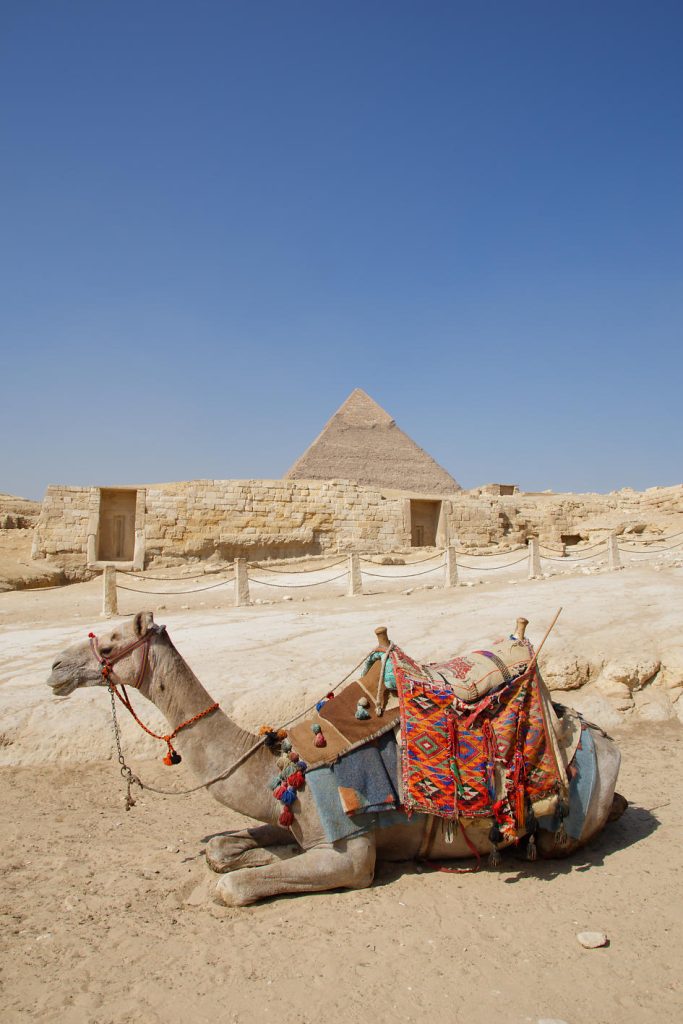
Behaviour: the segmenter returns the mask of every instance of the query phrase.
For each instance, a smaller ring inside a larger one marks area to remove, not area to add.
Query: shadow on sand
[[[651,811],[636,805],[629,805],[619,820],[609,824],[587,845],[560,859],[539,859],[533,862],[527,861],[521,851],[514,848],[502,851],[502,861],[499,867],[489,869],[486,855],[482,855],[481,870],[506,875],[503,881],[507,884],[512,884],[527,878],[532,874],[541,880],[549,881],[559,876],[603,866],[609,856],[647,839],[661,825],[659,820]],[[382,862],[378,865],[373,885],[381,887],[392,883],[402,875],[422,870],[426,873],[434,870],[428,866],[403,862]],[[470,866],[473,861],[439,861],[445,867],[461,865]]]

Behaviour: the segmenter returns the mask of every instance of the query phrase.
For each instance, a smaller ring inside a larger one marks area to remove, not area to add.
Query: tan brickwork
[[[342,552],[381,553],[410,551],[410,499],[437,496],[411,495],[395,491],[382,492],[347,481],[249,480],[199,480],[139,487],[135,526],[137,549],[146,567],[207,559],[212,556],[230,560],[238,556],[250,559],[295,557]],[[525,543],[529,537],[538,537],[541,544],[560,549],[565,537],[593,543],[613,532],[647,536],[683,528],[683,485],[638,492],[628,490],[607,494],[533,494],[493,495],[480,489],[458,492],[443,501],[439,542],[470,551],[510,548]],[[66,567],[85,566],[95,546],[100,489],[50,486],[45,496],[33,543],[36,556]]]

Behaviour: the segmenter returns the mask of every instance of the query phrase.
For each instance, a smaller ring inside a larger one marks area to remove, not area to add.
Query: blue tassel
[[[359,706],[356,711],[355,714],[356,719],[361,720],[365,720],[370,719],[370,712],[365,708]]]
[[[284,792],[280,798],[280,802],[286,806],[290,805],[297,800],[297,794],[295,790],[290,787]]]
[[[281,779],[280,775],[276,775],[271,777],[269,781],[268,785],[271,790],[274,790],[280,785]]]

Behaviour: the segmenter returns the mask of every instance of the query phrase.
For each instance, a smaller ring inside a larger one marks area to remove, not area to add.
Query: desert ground
[[[683,567],[639,564],[617,572],[578,573],[527,582],[523,568],[451,590],[433,589],[429,574],[407,589],[398,579],[390,592],[343,597],[343,582],[309,591],[281,589],[273,603],[234,609],[230,587],[192,594],[119,594],[121,615],[151,608],[210,692],[240,723],[252,727],[289,718],[343,677],[372,645],[374,626],[387,624],[392,638],[416,658],[429,660],[470,649],[509,630],[519,614],[530,619],[528,634],[537,643],[560,604],[564,610],[541,658],[541,667],[560,700],[579,708],[614,734],[624,754],[618,790],[629,799],[628,811],[590,846],[566,861],[528,863],[508,852],[500,868],[462,875],[417,870],[414,865],[380,866],[371,889],[273,899],[250,908],[228,909],[211,898],[216,877],[205,866],[202,850],[208,836],[245,823],[202,792],[178,798],[145,795],[126,813],[114,750],[106,691],[80,691],[64,702],[51,697],[44,682],[59,649],[101,627],[99,579],[53,590],[0,593],[0,737],[2,840],[0,1020],[98,1024],[257,1021],[310,1022],[412,1021],[604,1024],[674,1021],[683,1014],[679,952],[683,942],[681,781],[683,658]],[[147,782],[183,787],[193,782],[186,767],[163,768],[158,747],[125,722],[122,739],[133,766]],[[605,948],[585,950],[575,936],[586,929],[606,932]],[[161,724],[149,704],[145,720]],[[182,579],[162,588],[181,590]]]

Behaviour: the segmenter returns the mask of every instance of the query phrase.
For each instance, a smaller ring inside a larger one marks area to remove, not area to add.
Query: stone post
[[[135,533],[133,563],[133,569],[136,571],[142,571],[144,568],[145,554],[145,538],[143,529],[136,529]]]
[[[239,556],[234,559],[234,569],[235,573],[234,582],[234,600],[235,606],[242,606],[250,604],[250,600],[247,559]]]
[[[538,538],[532,537],[528,541],[529,557],[528,578],[533,579],[541,576],[541,564]]]
[[[448,588],[456,586],[458,581],[456,550],[453,546],[446,547],[446,570],[445,587]]]
[[[97,538],[95,533],[89,533],[87,537],[87,547],[86,558],[88,566],[93,565],[97,560],[97,546],[96,542]]]
[[[618,544],[618,539],[616,534],[611,534],[608,538],[608,566],[610,570],[620,569],[622,566]]]
[[[103,603],[101,617],[108,618],[118,614],[116,579],[116,566],[108,565],[104,567],[103,576]]]
[[[349,555],[348,573],[349,579],[348,596],[353,596],[362,594],[362,576],[360,566],[360,559],[358,554],[354,553]]]

